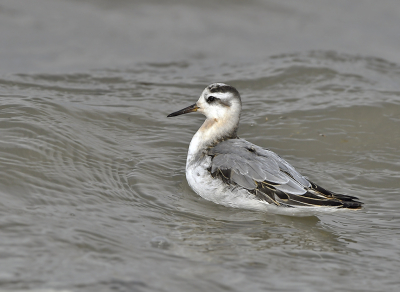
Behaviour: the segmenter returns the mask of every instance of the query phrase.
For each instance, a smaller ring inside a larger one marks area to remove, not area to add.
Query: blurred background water
[[[0,0],[0,291],[377,291],[397,291],[399,286],[400,252],[400,152],[400,6],[397,1],[326,1],[228,0],[218,1],[38,0]],[[277,152],[312,180],[333,191],[358,196],[366,205],[362,211],[298,218],[225,208],[203,200],[188,187],[184,173],[186,154],[190,140],[204,118],[195,114],[167,120],[166,115],[195,102],[205,86],[218,81],[234,85],[241,93],[244,105],[239,136]]]

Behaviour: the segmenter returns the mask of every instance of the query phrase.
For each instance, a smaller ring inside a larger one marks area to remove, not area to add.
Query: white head
[[[241,101],[239,93],[235,88],[226,84],[222,83],[214,83],[205,88],[196,104],[199,107],[197,111],[198,111],[205,115],[207,119],[228,120],[238,120],[240,116],[241,108]]]
[[[241,100],[239,92],[232,86],[222,83],[213,83],[205,88],[198,101],[194,104],[181,110],[167,116],[170,117],[197,111],[205,115],[207,118],[200,130],[198,131],[204,135],[203,139],[209,140],[209,142],[227,139],[228,138],[236,138],[236,132],[238,127],[241,109]]]

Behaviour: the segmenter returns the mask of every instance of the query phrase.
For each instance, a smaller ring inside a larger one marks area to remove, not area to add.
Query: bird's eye
[[[207,100],[208,103],[210,103],[216,100],[216,97],[212,96],[209,96]]]

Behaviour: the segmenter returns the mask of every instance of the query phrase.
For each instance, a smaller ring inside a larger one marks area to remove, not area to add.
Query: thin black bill
[[[188,113],[192,112],[196,112],[199,107],[195,104],[192,105],[178,111],[172,113],[167,116],[168,117],[172,117]]]

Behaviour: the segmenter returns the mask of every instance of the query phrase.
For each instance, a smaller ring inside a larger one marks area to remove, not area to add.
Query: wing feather
[[[209,149],[207,154],[212,157],[210,171],[211,175],[220,177],[224,182],[233,186],[238,186],[246,189],[256,197],[268,203],[280,206],[291,207],[329,206],[341,208],[361,209],[362,203],[355,197],[338,194],[329,191],[311,182],[299,173],[287,162],[278,155],[271,151],[255,145],[242,139],[231,139],[222,142]]]

